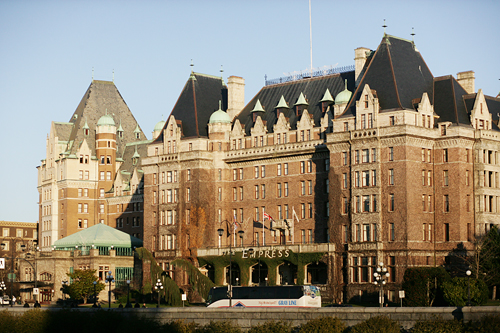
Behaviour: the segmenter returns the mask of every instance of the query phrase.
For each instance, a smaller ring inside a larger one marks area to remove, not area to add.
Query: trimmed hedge
[[[396,321],[392,320],[385,316],[377,316],[371,318],[352,327],[350,332],[353,333],[400,333],[401,329],[399,325]]]
[[[312,319],[305,324],[300,327],[299,332],[302,333],[341,333],[346,330],[346,326],[339,318],[333,317],[325,317],[321,318]]]

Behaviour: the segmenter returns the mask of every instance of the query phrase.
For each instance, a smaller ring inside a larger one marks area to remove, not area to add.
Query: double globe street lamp
[[[114,278],[111,271],[109,271],[106,276],[105,280],[109,283],[108,300],[108,308],[112,307],[111,306],[111,283],[114,282]]]
[[[379,307],[383,307],[384,300],[383,287],[386,283],[390,275],[385,266],[384,268],[384,263],[380,262],[376,269],[376,271],[373,275],[375,279],[374,284],[379,286]]]
[[[160,279],[158,277],[157,282],[155,286],[155,290],[157,290],[158,294],[158,303],[157,308],[161,307],[160,306],[160,290],[164,289],[163,288],[163,285]]]

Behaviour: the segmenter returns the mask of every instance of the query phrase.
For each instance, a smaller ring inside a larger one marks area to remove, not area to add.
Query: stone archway
[[[237,285],[241,285],[241,274],[239,265],[237,263],[233,262],[231,266],[231,271],[230,273],[229,264],[225,269],[226,273],[226,277],[225,280],[226,284],[229,284],[230,278],[230,274],[231,276],[231,285],[235,286]]]
[[[258,261],[260,262],[256,264],[251,267],[251,283],[254,285],[265,285],[266,283],[266,278],[268,278],[268,266],[262,261]]]
[[[328,275],[328,268],[326,264],[322,262],[317,262],[315,263],[311,263],[306,266],[307,274],[307,279],[306,279],[308,284],[325,284],[327,283]]]
[[[284,262],[284,263],[279,266],[278,267],[278,279],[277,284],[280,285],[293,285],[297,284],[297,266],[287,261]]]

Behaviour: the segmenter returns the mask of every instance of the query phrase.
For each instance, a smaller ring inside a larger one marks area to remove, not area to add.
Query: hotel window
[[[279,220],[283,219],[282,210],[282,206],[280,205],[277,206],[278,215],[278,219],[281,219]]]
[[[369,212],[370,210],[370,196],[368,195],[364,195],[362,196],[363,204],[363,212]]]
[[[393,212],[395,208],[395,204],[394,199],[395,199],[394,194],[389,194],[389,199],[388,208],[390,212]]]
[[[262,184],[261,187],[261,198],[264,199],[265,199],[266,193],[266,191],[265,184]]]
[[[395,227],[394,223],[390,223],[389,226],[389,241],[394,241],[395,239]]]
[[[240,221],[242,222],[244,221],[244,217],[243,212],[244,212],[243,208],[241,208],[239,209],[240,213]]]
[[[428,195],[427,200],[427,208],[429,212],[432,212],[432,196],[430,195]]]
[[[370,156],[369,149],[363,149],[362,152],[362,163],[368,163],[370,162],[369,158]]]
[[[281,136],[278,132],[278,134],[276,134],[276,144],[281,144]]]
[[[305,173],[305,161],[301,161],[300,164],[300,173],[303,174]]]
[[[377,160],[377,153],[376,148],[372,148],[371,150],[372,154],[371,153],[372,157],[372,162],[376,162]]]
[[[469,186],[469,170],[466,170],[465,179],[466,186]]]
[[[389,147],[389,161],[394,161],[394,149],[393,147]]]
[[[446,149],[443,149],[443,162],[448,162],[449,157],[448,154],[448,149],[444,148]]]
[[[372,176],[372,179],[371,186],[376,186],[377,184],[376,178],[377,180],[376,174],[376,170],[372,170],[371,172]]]
[[[174,189],[174,193],[173,191],[174,195],[173,200],[174,203],[178,202],[178,189]]]
[[[167,203],[172,203],[172,189],[168,189],[167,192]]]
[[[84,204],[83,205],[83,213],[88,213],[88,204],[86,203]]]
[[[359,150],[356,150],[354,153],[354,164],[359,164],[360,158],[359,154]]]
[[[311,243],[312,245],[313,241],[313,234],[312,229],[308,229],[308,237],[309,243]]]
[[[109,180],[113,180],[111,178],[111,172],[109,171],[107,171],[107,178],[108,182]]]
[[[80,203],[78,203],[78,213],[82,213],[82,204]],[[46,215],[45,213],[44,215]]]
[[[361,201],[360,196],[356,196],[355,199],[355,211],[356,213],[360,213],[361,211]]]
[[[260,220],[259,209],[260,208],[256,207],[254,209],[255,220],[258,221]]]
[[[284,185],[284,196],[287,197],[288,197],[288,182],[285,182]]]
[[[221,223],[222,221],[222,210],[220,209],[218,209],[218,222]]]
[[[313,188],[312,183],[312,182],[310,179],[308,182],[308,195],[312,195],[312,186]]]
[[[349,126],[348,122],[344,122],[343,125],[344,131],[349,131]]]
[[[218,169],[218,179],[219,181],[222,180],[222,170],[220,169]],[[176,170],[174,175],[176,176],[177,173]]]
[[[89,180],[89,171],[85,171],[85,178],[84,176],[85,180]]]
[[[239,187],[240,199],[241,200],[243,200],[243,187]]]
[[[450,228],[449,223],[444,223],[444,241],[450,241]]]
[[[312,172],[312,162],[313,161],[309,160],[307,162],[307,172],[310,173]]]
[[[243,180],[243,168],[239,168],[239,179],[242,180]]]
[[[427,151],[427,162],[430,163],[431,161],[431,151],[429,148]]]
[[[370,224],[363,224],[363,241],[366,242],[370,242],[371,240],[371,231]]]
[[[443,198],[443,211],[445,212],[449,212],[450,210],[449,197],[448,195],[444,195]]]
[[[449,185],[448,180],[448,170],[444,170],[443,173],[443,186],[447,186]]]
[[[237,170],[235,169],[233,169],[233,179],[234,181],[237,180]]]
[[[261,167],[261,178],[265,178],[265,165],[264,165],[262,166]]]
[[[191,197],[190,194],[190,188],[187,188],[186,191],[186,201],[189,202],[190,202]]]
[[[389,119],[390,126],[394,126],[395,124],[395,118],[394,116],[390,116]]]
[[[425,148],[422,148],[421,154],[422,162],[425,162],[426,150]]]
[[[342,165],[344,166],[348,165],[348,152],[342,152]]]
[[[167,217],[166,215],[167,219],[166,224],[168,225],[172,225],[173,223],[173,211],[169,210],[167,212]]]
[[[233,187],[233,201],[237,201],[237,188],[235,187]],[[221,188],[218,189],[221,190]],[[219,201],[221,200],[220,198]]]
[[[305,195],[306,191],[305,186],[305,181],[301,181],[301,195]]]
[[[432,173],[429,169],[429,171],[427,171],[427,186],[431,186],[432,184]]]
[[[308,203],[308,218],[313,218],[313,207],[312,203]]]
[[[362,171],[362,186],[365,187],[369,186],[370,184],[370,172],[368,171]]]
[[[282,170],[282,166],[281,164],[277,164],[277,176],[281,176]]]
[[[426,184],[426,171],[424,170],[422,170],[422,185],[425,186]]]
[[[101,188],[100,191],[100,197],[103,198],[105,194],[104,188]]]
[[[284,166],[284,175],[288,175],[288,163],[284,163],[283,168]]]
[[[189,169],[187,169],[187,180],[190,181],[191,181],[191,170]]]
[[[165,182],[165,172],[162,172],[161,175],[161,183],[164,184]]]
[[[259,168],[260,167],[256,166],[254,168],[254,177],[257,179],[259,176]]]
[[[254,186],[255,191],[254,191],[255,193],[254,197],[255,199],[259,199],[259,186],[257,185]]]
[[[360,187],[360,175],[359,171],[356,171],[354,174],[355,178],[354,176],[354,186],[356,187]]]
[[[186,224],[189,225],[190,223],[190,209],[187,209],[186,212]]]
[[[326,179],[325,182],[325,191],[328,195],[329,191],[329,179]]]
[[[389,181],[389,185],[394,185],[394,169],[389,169],[389,175],[388,179]]]
[[[330,165],[330,159],[325,159],[325,171],[329,171]]]
[[[99,180],[105,180],[105,173],[106,172],[102,171],[100,172],[100,176]]]
[[[168,171],[167,174],[167,183],[171,183],[172,181],[172,171]]]
[[[282,185],[281,183],[277,183],[277,197],[280,198],[281,198],[282,194]]]
[[[83,190],[81,189],[83,188],[79,188],[78,191],[78,197],[82,197]]]
[[[377,195],[372,195],[372,211],[375,212],[377,211]]]
[[[83,170],[79,170],[79,179],[82,180],[83,178]]]
[[[301,218],[304,219],[305,219],[306,215],[305,209],[306,211],[305,203],[301,203]]]

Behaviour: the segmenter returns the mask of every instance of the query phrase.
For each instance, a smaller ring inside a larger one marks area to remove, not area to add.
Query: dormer
[[[177,149],[180,139],[180,129],[175,118],[172,114],[168,119],[166,124],[163,129],[163,143],[164,145],[163,150],[164,154],[177,153]]]
[[[260,116],[257,116],[254,126],[251,129],[251,135],[253,139],[253,147],[259,147],[266,146],[267,144],[267,137],[266,139],[267,129],[265,125],[265,124]]]
[[[239,120],[240,119],[236,119],[234,123],[233,128],[230,135],[231,139],[231,149],[233,150],[240,149],[244,149],[245,147],[245,138],[244,140],[245,133],[244,129],[241,124]]]
[[[255,125],[258,117],[262,116],[265,112],[265,111],[261,104],[259,99],[257,99],[257,101],[255,105],[253,110],[251,111],[252,115],[252,119]]]
[[[379,104],[377,96],[375,90],[371,90],[368,84],[365,84],[361,94],[360,99],[356,103],[356,129],[363,129],[376,127],[375,126],[379,111]]]
[[[281,113],[282,115],[282,113],[286,116],[289,108],[288,104],[285,100],[283,95],[282,95],[277,106],[275,107],[276,111],[276,118],[279,119]]]
[[[83,129],[84,136],[87,137],[88,137],[90,133],[90,129],[86,120],[85,123],[82,129]]]
[[[123,135],[124,131],[121,124],[121,120],[118,128],[117,131],[117,137],[119,138],[123,138]]]
[[[308,103],[303,93],[301,91],[301,93],[296,104],[295,103],[296,111],[296,115],[298,119],[300,119],[304,110],[307,108],[308,104]]]
[[[327,88],[324,94],[322,99],[320,100],[322,108],[322,112],[323,116],[327,111],[328,113],[329,106],[334,103],[334,101],[330,92],[328,88]]]
[[[137,139],[141,139],[141,132],[139,127],[137,123],[135,130],[134,131],[134,137]]]
[[[297,122],[297,142],[302,141],[308,141],[312,140],[313,136],[314,119],[313,119],[311,114],[310,116],[306,108],[303,112],[301,119]]]
[[[489,111],[483,91],[479,88],[471,113],[471,123],[474,128],[478,130],[492,130],[492,117]]]
[[[418,102],[416,108],[417,113],[415,125],[428,128],[434,128],[435,117],[433,107],[430,102],[430,100],[426,91],[422,96],[422,97]]]
[[[291,127],[289,122],[289,118],[285,117],[284,113],[280,113],[280,114],[277,121],[275,125],[273,125],[274,139],[274,143],[277,144],[284,144],[288,142],[288,133]]]

